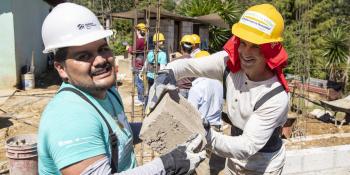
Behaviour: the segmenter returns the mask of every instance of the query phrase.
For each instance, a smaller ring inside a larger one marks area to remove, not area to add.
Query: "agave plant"
[[[329,34],[325,37],[325,41],[326,41],[323,48],[323,52],[322,56],[327,60],[327,62],[326,66],[329,71],[331,80],[338,81],[344,79],[344,72],[343,68],[347,66],[347,62],[349,57],[349,44],[347,35],[346,30],[340,27],[331,30]]]
[[[241,11],[236,0],[228,0],[224,1],[214,0],[183,0],[177,9],[176,12],[182,15],[194,17],[195,16],[200,16],[209,14],[214,13],[218,13],[230,26],[237,21],[240,15]],[[209,28],[209,34],[210,40],[209,45],[209,52],[214,52],[222,49],[222,47],[232,34],[231,34],[230,30],[216,27],[211,25]]]
[[[229,29],[225,29],[213,26],[210,26],[209,31],[209,36],[210,40],[209,45],[209,52],[212,53],[216,52],[217,51],[222,50],[222,48],[223,46],[230,37],[232,35],[230,30]]]

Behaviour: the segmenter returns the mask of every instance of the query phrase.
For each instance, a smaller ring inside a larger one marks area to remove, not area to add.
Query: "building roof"
[[[160,13],[161,13],[161,18],[166,18],[183,21],[190,21],[195,23],[208,24],[224,28],[229,28],[229,25],[225,23],[225,22],[217,13],[196,17],[188,17],[179,15],[162,9]],[[144,19],[145,15],[145,10],[147,9],[136,10],[138,9],[134,9],[129,11],[109,14],[113,17],[120,18],[133,19],[137,18],[140,19]],[[156,18],[157,10],[157,8],[152,7],[151,9],[150,7],[151,18]]]

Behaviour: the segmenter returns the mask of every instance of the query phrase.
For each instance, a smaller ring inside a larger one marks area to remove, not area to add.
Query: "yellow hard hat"
[[[184,35],[181,40],[180,43],[180,44],[186,42],[186,43],[190,43],[191,45],[195,45],[195,42],[193,37],[191,36],[193,35]]]
[[[200,58],[205,56],[209,56],[210,54],[210,53],[204,50],[201,50],[201,51],[195,54],[195,58]]]
[[[193,39],[194,37],[195,44],[200,44],[201,42],[200,36],[196,34],[192,34]]]
[[[146,25],[144,23],[140,23],[136,25],[136,29],[144,31],[146,30]]]
[[[157,40],[157,35],[158,37],[158,41],[165,41],[165,38],[163,34],[161,33],[157,33],[153,35],[153,42],[156,42]]]
[[[283,40],[282,35],[284,28],[284,21],[282,16],[275,7],[269,4],[263,4],[257,5],[251,7],[242,14],[240,21],[232,26],[232,33],[236,36],[249,42],[260,45],[261,44],[275,42],[279,42]]]

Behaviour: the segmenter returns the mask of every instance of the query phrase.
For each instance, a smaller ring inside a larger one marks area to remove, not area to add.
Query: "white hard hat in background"
[[[107,37],[112,35],[114,33],[110,30],[105,30],[98,20],[95,14],[87,8],[73,3],[61,3],[54,8],[48,15],[45,19],[42,26],[42,37],[45,47],[44,53],[54,52],[56,50],[60,48],[74,46],[79,46],[87,44]]]

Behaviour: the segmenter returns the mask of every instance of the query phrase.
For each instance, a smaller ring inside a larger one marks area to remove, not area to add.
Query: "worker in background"
[[[222,84],[219,80],[202,77],[198,77],[192,82],[192,86],[189,91],[188,96],[188,101],[200,112],[202,119],[206,119],[209,123],[212,128],[217,131],[220,131],[222,123],[221,118],[222,111],[223,107],[223,88]],[[198,53],[196,58],[205,58],[210,55],[203,53]]]
[[[137,98],[135,101],[135,105],[138,106],[143,105],[144,103],[144,94],[143,96],[144,91],[144,87],[143,82],[139,75],[143,67],[145,61],[144,57],[145,47],[145,37],[147,30],[146,26],[144,23],[140,23],[135,26],[137,38],[136,41],[136,51],[132,53],[136,55],[135,56],[133,67],[134,65],[133,70],[136,88],[137,88]]]
[[[195,43],[194,38],[190,35],[184,35],[181,40],[180,43],[180,51],[182,55],[182,56],[179,57],[174,59],[174,60],[183,59],[188,59],[192,58],[190,54],[192,53]],[[183,97],[188,98],[188,92],[192,85],[192,81],[196,78],[186,77],[188,78],[185,78],[178,80],[176,86],[178,87],[179,95],[180,93]]]
[[[191,57],[195,58],[199,56],[196,56],[199,52],[201,56],[202,55],[208,54],[209,56],[209,52],[200,49],[201,40],[200,36],[196,34],[192,34],[192,36],[195,42],[194,48],[191,54]]]
[[[149,112],[155,107],[159,98],[168,90],[166,87],[172,87],[168,84],[174,84],[179,79],[186,77],[206,77],[223,81],[224,91],[229,119],[232,124],[232,129],[231,136],[227,136],[213,130],[206,120],[203,124],[207,131],[206,139],[208,144],[207,147],[219,156],[227,158],[226,169],[226,174],[267,174],[271,175],[282,174],[282,170],[285,163],[285,147],[280,137],[281,133],[281,129],[287,119],[288,105],[289,100],[288,95],[289,88],[286,80],[282,72],[283,68],[286,64],[288,56],[282,45],[282,35],[284,28],[284,21],[282,15],[277,11],[275,7],[269,4],[254,5],[245,11],[238,22],[232,26],[232,31],[233,35],[224,46],[224,50],[213,54],[202,59],[184,59],[175,61],[168,64],[166,69],[162,71],[157,81],[159,86],[151,87],[156,89],[150,96],[147,108]],[[162,81],[163,78],[168,81]],[[164,85],[159,85],[163,82]]]
[[[137,167],[136,158],[133,147],[133,127],[128,123],[119,94],[113,86],[116,78],[114,72],[114,58],[106,38],[112,35],[112,31],[103,29],[94,13],[82,6],[72,3],[61,3],[54,8],[45,19],[42,26],[42,37],[45,48],[44,53],[54,53],[54,66],[63,82],[58,92],[46,107],[42,115],[39,128],[38,144],[39,174],[44,175],[54,174],[73,175],[101,174],[105,175],[116,174],[178,174],[185,174],[191,172],[205,156],[205,152],[193,153],[195,149],[201,144],[201,135],[196,135],[175,149],[144,165]]]
[[[161,70],[165,68],[167,63],[167,56],[164,50],[165,50],[165,44],[164,46],[165,39],[164,35],[161,33],[157,33],[153,35],[153,42],[155,47],[158,44],[159,48],[157,60],[158,64],[157,68],[159,69],[157,71]],[[153,86],[156,69],[155,56],[155,48],[154,49],[149,51],[147,55],[147,60],[146,60],[144,65],[145,65],[142,71],[147,71],[147,78],[149,87]]]

